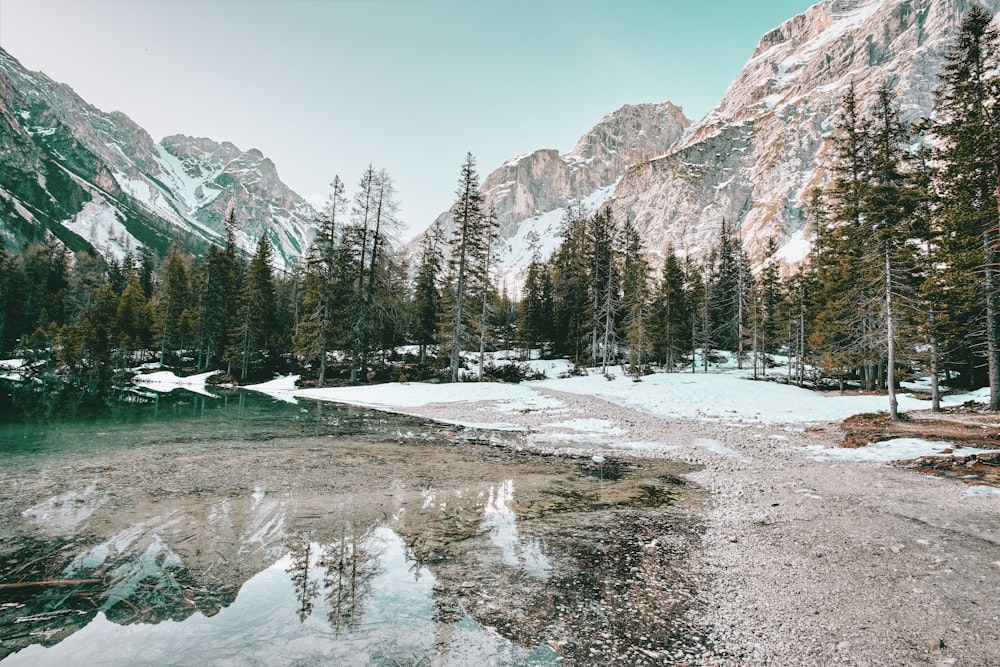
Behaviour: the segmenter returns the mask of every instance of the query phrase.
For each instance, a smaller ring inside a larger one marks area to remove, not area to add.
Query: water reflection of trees
[[[384,570],[380,563],[382,552],[375,534],[379,522],[358,522],[347,519],[325,528],[323,532],[328,537],[319,543],[314,532],[302,532],[292,535],[288,542],[291,560],[287,570],[294,588],[299,619],[302,623],[310,616],[318,599],[322,596],[327,608],[327,620],[337,636],[357,629],[364,613],[367,600],[372,594],[374,581]]]
[[[525,647],[547,644],[567,661],[593,664],[623,660],[629,664],[655,665],[667,655],[665,647],[679,646],[692,631],[683,615],[692,596],[691,585],[678,568],[701,530],[670,507],[678,483],[621,474],[594,480],[585,468],[578,476],[564,478],[542,486],[518,486],[511,481],[445,490],[427,488],[406,498],[390,525],[403,541],[415,573],[426,567],[433,575],[434,620],[438,625],[437,649],[442,656],[449,645],[454,624],[467,615],[496,634]]]
[[[318,596],[319,583],[314,572],[315,550],[311,535],[304,533],[292,535],[288,545],[291,555],[291,563],[286,569],[290,576],[295,592],[295,596],[299,606],[297,611],[300,622],[304,622],[313,610],[313,599]]]
[[[356,629],[364,612],[365,604],[373,589],[373,581],[384,571],[379,562],[382,552],[374,538],[376,524],[358,525],[351,522],[343,522],[337,539],[325,545],[321,563],[325,568],[324,582],[325,598],[329,608],[328,620],[338,637],[344,632]]]

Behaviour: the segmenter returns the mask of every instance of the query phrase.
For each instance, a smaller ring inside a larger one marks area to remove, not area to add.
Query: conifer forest
[[[933,118],[905,123],[887,83],[873,105],[861,105],[849,90],[833,129],[832,178],[814,189],[806,215],[814,249],[804,262],[791,266],[776,260],[777,241],[756,256],[749,255],[732,220],[721,219],[713,249],[704,257],[652,253],[630,221],[605,207],[592,211],[574,204],[563,217],[558,247],[549,258],[536,251],[518,290],[501,282],[497,269],[498,216],[485,204],[472,154],[462,162],[450,222],[434,224],[419,240],[419,250],[405,256],[398,240],[397,199],[390,174],[369,166],[353,190],[337,175],[315,224],[316,234],[302,262],[287,272],[272,267],[272,241],[264,234],[251,257],[239,251],[234,239],[242,223],[231,210],[226,219],[227,239],[196,257],[176,244],[161,258],[143,248],[120,259],[69,253],[57,242],[40,239],[17,254],[0,252],[0,353],[30,358],[32,373],[88,388],[113,380],[117,371],[150,361],[193,370],[225,370],[235,383],[248,383],[291,372],[318,386],[404,379],[460,380],[463,357],[500,349],[567,358],[579,365],[621,365],[637,376],[651,371],[696,372],[706,369],[713,350],[731,351],[757,376],[804,384],[889,392],[891,415],[895,416],[894,390],[906,375],[919,372],[954,386],[991,388],[990,409],[1000,409],[1000,316],[998,302],[1000,154],[1000,87],[993,76],[997,39],[987,12],[973,8],[951,48],[936,93],[939,109]],[[526,370],[515,366],[499,369],[480,362],[477,375],[516,381]]]

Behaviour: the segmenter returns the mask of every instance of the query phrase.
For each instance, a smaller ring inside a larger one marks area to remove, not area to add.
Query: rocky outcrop
[[[766,34],[719,104],[667,154],[629,169],[614,192],[613,209],[618,215],[631,217],[652,250],[663,250],[668,244],[685,253],[702,256],[715,240],[723,219],[735,224],[748,248],[759,257],[768,238],[775,237],[785,246],[784,258],[797,261],[809,236],[803,210],[812,189],[828,181],[830,160],[830,138],[844,94],[853,83],[861,108],[871,105],[882,85],[892,88],[906,120],[930,115],[943,57],[972,2],[961,0],[825,0]],[[998,0],[982,3],[992,12],[1000,8]]]
[[[564,155],[553,149],[543,149],[511,159],[488,175],[481,187],[488,203],[497,208],[502,236],[508,239],[516,234],[518,224],[526,219],[565,207],[572,201],[588,197],[598,190],[614,184],[629,166],[663,153],[676,142],[690,122],[679,108],[668,102],[661,104],[627,105],[607,115],[578,141],[574,149]]]
[[[240,225],[237,235],[238,243],[251,253],[259,237],[267,233],[282,266],[289,266],[304,254],[312,235],[311,225],[316,214],[310,205],[281,181],[273,162],[255,149],[244,152],[229,142],[218,143],[210,139],[173,135],[164,138],[161,142],[163,161],[177,190],[182,193],[186,215],[215,231],[220,231],[227,209],[233,205]]]
[[[604,117],[580,139],[572,150],[564,154],[552,149],[544,149],[510,159],[483,179],[481,189],[487,205],[495,208],[500,226],[499,271],[509,290],[516,295],[523,281],[527,266],[536,250],[544,259],[558,244],[559,223],[567,207],[574,202],[581,202],[593,209],[609,197],[614,186],[629,167],[668,151],[690,124],[680,108],[669,102],[659,104],[626,105]],[[451,214],[445,211],[438,219],[450,231]],[[416,239],[406,248],[410,254],[416,254],[419,244]]]

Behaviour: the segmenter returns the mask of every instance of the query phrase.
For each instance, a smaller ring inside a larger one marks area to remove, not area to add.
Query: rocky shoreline
[[[692,575],[700,583],[699,600],[690,613],[693,626],[705,628],[705,638],[693,638],[690,648],[662,658],[668,664],[732,666],[743,665],[1000,665],[1000,494],[972,495],[961,481],[936,477],[895,465],[821,460],[816,451],[839,444],[844,437],[838,424],[789,425],[715,421],[667,420],[594,397],[539,389],[562,404],[558,416],[602,419],[614,425],[615,437],[579,443],[555,427],[551,410],[502,411],[502,420],[528,431],[517,446],[550,453],[669,458],[702,466],[686,477],[708,491],[710,499],[701,546],[691,563]],[[434,420],[485,423],[497,420],[496,405],[482,402],[435,404],[406,409],[406,413]]]

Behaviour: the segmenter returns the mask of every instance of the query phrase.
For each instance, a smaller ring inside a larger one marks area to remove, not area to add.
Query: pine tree
[[[156,268],[156,262],[151,250],[145,245],[140,247],[139,264],[137,269],[138,273],[140,286],[147,300],[152,298],[154,286],[154,276]]]
[[[818,277],[815,298],[818,304],[808,346],[814,351],[816,364],[826,373],[843,379],[867,357],[868,342],[863,340],[865,332],[874,328],[871,322],[875,321],[869,303],[860,303],[858,269],[865,264],[864,255],[866,246],[863,201],[869,167],[868,124],[859,111],[853,84],[845,96],[832,142],[834,147],[833,171],[834,179],[823,201],[815,197],[811,208],[817,221],[816,240],[813,256],[814,275]]]
[[[161,267],[161,276],[155,292],[154,311],[155,329],[160,348],[160,364],[166,363],[167,352],[173,353],[181,347],[188,332],[185,329],[185,316],[190,300],[190,286],[187,266],[179,249],[175,244],[170,250]]]
[[[317,230],[307,255],[304,276],[302,314],[298,322],[294,343],[296,353],[308,359],[319,359],[318,386],[323,387],[326,379],[328,356],[335,337],[337,305],[336,300],[337,272],[340,249],[337,236],[338,226],[346,223],[348,202],[345,195],[345,187],[339,176],[335,176],[330,194],[322,210],[315,221]]]
[[[553,330],[554,354],[571,357],[576,365],[584,364],[590,350],[590,340],[592,315],[590,293],[587,229],[587,215],[579,203],[568,207],[561,222],[561,242],[550,262],[554,321]]]
[[[654,351],[661,363],[668,371],[672,372],[685,350],[691,349],[691,321],[692,317],[690,299],[685,287],[686,281],[683,266],[672,247],[668,247],[665,255],[661,278],[651,309],[651,331],[650,335]]]
[[[267,234],[263,234],[259,240],[256,251],[249,265],[240,298],[237,319],[238,327],[234,337],[238,344],[233,349],[232,360],[238,363],[241,380],[246,380],[264,367],[273,346],[277,320],[275,292],[271,265],[272,259],[272,247]]]
[[[123,362],[129,360],[130,353],[147,348],[151,337],[151,328],[152,320],[148,305],[140,283],[140,277],[134,270],[126,279],[126,286],[119,297],[112,328],[112,335],[116,342]]]
[[[484,215],[482,223],[483,227],[482,234],[484,238],[481,254],[476,263],[478,268],[474,275],[480,303],[480,314],[477,324],[479,343],[479,354],[478,379],[482,382],[485,364],[485,347],[490,334],[491,315],[490,306],[491,300],[497,300],[496,291],[491,280],[490,270],[493,266],[495,250],[495,245],[498,239],[497,211],[492,205]]]
[[[1000,253],[997,236],[1000,177],[1000,124],[997,117],[998,83],[993,74],[997,66],[997,32],[991,25],[992,16],[979,6],[973,6],[961,26],[956,42],[947,55],[938,93],[938,112],[934,128],[940,147],[936,156],[941,166],[937,185],[941,193],[940,219],[948,264],[948,281],[955,301],[948,304],[949,316],[971,333],[968,349],[985,348],[990,394],[989,410],[1000,411],[1000,324],[998,320],[997,269]]]
[[[479,267],[478,262],[483,256],[483,248],[485,244],[483,200],[479,190],[479,182],[472,153],[468,153],[461,169],[456,201],[451,210],[455,225],[455,231],[450,241],[451,254],[450,269],[452,280],[450,312],[446,325],[449,330],[450,375],[453,382],[458,380],[461,348],[465,340],[466,316],[466,303],[469,299],[468,289],[470,281]]]
[[[750,290],[751,276],[748,268],[749,262],[734,228],[723,218],[720,229],[718,242],[710,256],[711,269],[709,294],[711,298],[708,304],[711,335],[714,344],[720,348],[737,353],[738,364],[742,364],[742,350],[747,310],[746,306]]]
[[[540,347],[544,348],[543,338],[546,328],[552,317],[551,302],[546,303],[545,282],[548,272],[545,265],[535,257],[531,262],[528,267],[519,308],[519,323],[518,330],[521,344],[524,348],[529,359],[533,349]]]
[[[901,121],[889,90],[884,87],[879,93],[873,116],[870,165],[871,169],[870,182],[863,199],[864,215],[870,226],[870,247],[878,256],[866,265],[875,272],[883,306],[882,314],[886,360],[886,384],[889,400],[889,415],[892,420],[900,420],[895,390],[895,371],[899,330],[898,304],[902,293],[907,287],[902,277],[913,264],[913,251],[906,241],[912,237],[910,232],[915,201],[907,186],[904,163],[907,158],[908,132]]]
[[[226,359],[231,359],[231,335],[237,324],[236,318],[243,277],[243,264],[240,258],[235,238],[237,225],[235,206],[230,204],[224,220],[226,235],[224,247],[212,246],[197,271],[198,306],[195,317],[198,333],[198,368],[203,370]]]
[[[627,219],[623,224],[621,235],[622,245],[622,282],[621,295],[622,325],[629,356],[629,371],[637,379],[652,353],[652,336],[650,323],[651,299],[649,279],[649,265],[645,257],[645,250],[640,236],[631,221]]]
[[[778,314],[781,297],[780,264],[777,258],[778,245],[774,238],[769,238],[765,253],[765,259],[755,283],[753,324],[754,376],[767,374],[767,369],[770,364],[770,354],[776,351],[778,339]]]
[[[605,372],[609,359],[613,356],[617,338],[616,324],[619,310],[619,293],[620,277],[616,263],[615,243],[617,230],[609,207],[604,207],[593,214],[587,221],[586,254],[588,269],[588,288],[591,304],[591,359],[595,365],[600,356]]]
[[[438,343],[438,323],[442,310],[441,296],[437,281],[443,264],[442,248],[443,240],[443,229],[437,220],[424,236],[420,261],[414,289],[412,334],[414,341],[420,348],[420,364],[426,364],[428,346]]]
[[[383,339],[383,325],[393,320],[388,316],[391,311],[391,293],[388,289],[391,263],[388,238],[399,227],[396,217],[398,210],[398,204],[392,179],[385,170],[380,170],[376,176],[374,196],[374,204],[371,248],[367,273],[364,305],[361,311],[361,374],[367,375],[372,340]],[[380,283],[383,289],[377,289]]]
[[[949,294],[950,286],[947,280],[947,264],[943,248],[943,232],[940,225],[936,224],[935,214],[940,205],[933,188],[934,170],[930,163],[933,154],[930,148],[923,148],[917,154],[909,178],[915,199],[913,221],[911,234],[919,244],[919,250],[915,256],[916,262],[913,268],[915,305],[908,313],[910,326],[915,330],[918,339],[925,342],[915,353],[916,360],[930,374],[932,411],[941,411],[939,378],[942,372],[948,373],[948,355],[943,350],[960,348],[965,334],[952,318],[947,305],[958,301]]]

